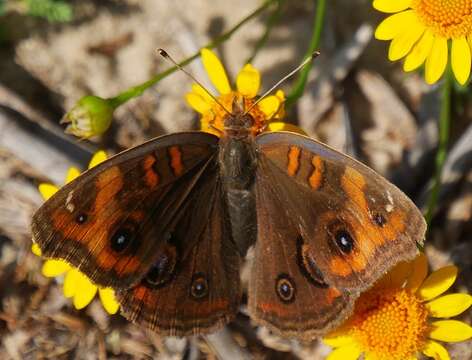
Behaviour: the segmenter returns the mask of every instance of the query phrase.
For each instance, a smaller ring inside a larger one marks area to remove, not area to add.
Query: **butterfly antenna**
[[[196,83],[217,103],[228,115],[232,115],[232,113],[220,102],[219,101],[207,88],[190,73],[187,71],[170,56],[166,51],[159,47],[158,52],[164,59],[165,59],[170,62],[178,69],[184,73],[189,77]]]
[[[282,83],[296,73],[306,65],[320,55],[320,51],[315,51],[307,58],[294,69],[286,75],[281,79],[262,95],[258,98],[258,100],[254,103],[245,111],[245,115],[249,113],[257,104],[265,98],[276,88]]]

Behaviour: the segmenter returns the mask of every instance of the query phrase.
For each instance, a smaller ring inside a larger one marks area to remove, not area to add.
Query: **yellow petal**
[[[201,96],[192,92],[185,94],[185,98],[189,106],[193,108],[193,109],[201,114],[205,114],[209,111],[211,110],[211,104],[209,103]]]
[[[107,155],[105,151],[101,150],[95,153],[90,161],[88,168],[90,168],[89,169],[94,167],[101,163],[107,159]]]
[[[277,113],[275,114],[274,119],[283,119],[285,116],[285,111],[284,106],[286,99],[285,95],[283,91],[279,89],[279,90],[276,91],[275,96],[279,98],[281,104]]]
[[[279,109],[281,105],[280,97],[273,95],[269,96],[268,96],[260,101],[256,106],[263,112],[266,118],[266,119],[270,119],[276,114]]]
[[[374,8],[379,11],[387,13],[394,13],[405,10],[406,9],[410,6],[411,2],[411,0],[374,0],[373,5]]]
[[[77,178],[80,174],[80,170],[74,167],[70,167],[72,168],[69,168],[68,173],[67,173],[65,182],[66,184],[72,181]]]
[[[402,287],[406,283],[413,271],[414,265],[412,261],[402,261],[393,268],[390,272],[389,278],[390,282],[389,287],[397,287],[395,288]]]
[[[254,68],[251,64],[246,64],[239,73],[237,77],[236,83],[237,89],[243,96],[250,98],[254,98],[258,94],[260,87],[260,74],[258,70]]]
[[[200,120],[200,130],[206,132],[208,132],[213,129],[210,128],[210,121],[206,117],[202,117]]]
[[[429,334],[429,337],[433,339],[448,342],[459,342],[467,340],[472,338],[472,327],[464,322],[456,320],[441,320],[432,323],[431,325],[432,329]]]
[[[42,274],[47,277],[55,277],[63,274],[67,271],[71,269],[70,265],[66,262],[62,260],[54,259],[50,259],[52,260],[46,260],[43,265],[42,268]]]
[[[405,72],[413,71],[423,64],[428,56],[430,54],[434,39],[434,36],[430,30],[426,30],[420,40],[415,44],[410,52],[407,56],[404,63],[403,68]]]
[[[98,290],[97,286],[90,281],[84,274],[79,272],[77,279],[77,285],[76,283],[77,288],[74,297],[73,302],[75,309],[81,309],[87,306],[91,302]]]
[[[467,41],[465,37],[460,37],[462,38],[452,39],[451,58],[451,63],[453,72],[458,82],[462,85],[466,83],[469,77],[472,63],[471,58],[471,50]]]
[[[225,70],[222,64],[218,58],[211,50],[207,49],[202,49],[201,52],[202,61],[205,69],[211,81],[219,92],[222,94],[226,94],[230,93],[231,89]]]
[[[343,346],[336,349],[331,352],[326,358],[326,360],[356,360],[360,357],[362,352],[361,351],[357,345],[349,345],[347,346]]]
[[[413,10],[410,10],[395,14],[388,17],[381,22],[376,29],[375,34],[375,38],[379,40],[390,40],[394,38],[401,33],[405,29],[404,24],[415,20],[416,16]]]
[[[428,267],[427,258],[424,253],[420,253],[413,261],[413,270],[411,274],[407,281],[406,288],[414,292],[419,288],[425,279],[427,275],[428,271]]]
[[[322,339],[325,344],[329,346],[334,348],[348,346],[346,345],[351,345],[355,343],[355,341],[351,336],[343,334],[339,334],[338,332],[334,332],[333,334],[329,334],[324,337]]]
[[[448,56],[448,48],[447,39],[440,37],[435,37],[430,53],[426,60],[425,69],[425,79],[428,84],[432,84],[437,82],[444,72],[447,64]]]
[[[281,102],[282,104],[286,99],[286,98],[285,94],[283,90],[280,89],[276,91],[275,96],[277,96]]]
[[[201,86],[197,84],[192,84],[192,92],[196,94],[201,96],[205,101],[211,105],[213,105],[214,101],[214,100],[206,90]]]
[[[58,191],[58,187],[52,184],[46,183],[41,183],[38,187],[39,191],[42,196],[44,200],[48,200],[51,197]]]
[[[457,267],[451,265],[442,268],[432,273],[428,277],[420,287],[417,293],[423,300],[429,300],[434,298],[440,295],[450,288],[454,282],[457,276]]]
[[[431,357],[435,360],[450,360],[450,357],[447,350],[441,345],[438,343],[430,340],[426,342],[425,347],[422,352],[427,356]]]
[[[383,289],[392,288],[398,288],[404,286],[407,281],[409,276],[412,274],[414,266],[414,261],[402,261],[389,271],[375,283],[374,288],[378,291],[383,291]]]
[[[455,294],[449,294],[438,298],[426,304],[425,305],[429,312],[431,316],[436,317],[444,318],[448,317],[452,317],[460,314],[469,308],[472,304],[472,296],[468,294],[457,293]]]
[[[276,122],[272,122],[268,124],[268,131],[288,131],[296,133],[303,135],[307,135],[301,128],[293,124],[278,121]]]
[[[77,290],[77,280],[80,274],[80,272],[75,268],[73,268],[67,272],[64,278],[63,293],[65,297],[69,298],[74,296]]]
[[[37,243],[33,243],[31,247],[31,251],[32,251],[34,255],[39,256],[43,255],[42,254],[41,250],[38,244]]]
[[[114,314],[118,311],[119,307],[120,306],[115,297],[115,293],[113,289],[109,288],[100,288],[99,291],[99,296],[103,306],[106,311],[110,314]]]
[[[396,36],[392,41],[390,45],[388,54],[389,60],[393,61],[397,60],[406,56],[413,46],[420,38],[426,29],[422,23],[415,17],[410,19],[403,24],[403,31]]]
[[[472,35],[469,35],[467,38],[469,45],[469,46],[472,52]]]

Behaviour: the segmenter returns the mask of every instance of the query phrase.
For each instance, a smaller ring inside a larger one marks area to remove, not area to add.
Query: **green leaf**
[[[0,16],[4,14],[6,10],[5,8],[7,7],[5,6],[6,4],[5,0],[0,0]]]
[[[73,17],[73,13],[71,5],[64,1],[56,0],[25,0],[28,8],[28,15],[40,17],[45,19],[50,22],[66,22],[71,21]]]

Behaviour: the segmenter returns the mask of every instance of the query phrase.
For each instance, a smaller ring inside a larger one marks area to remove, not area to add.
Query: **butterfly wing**
[[[371,286],[382,275],[400,261],[413,258],[417,252],[417,244],[423,241],[425,230],[425,223],[421,214],[411,201],[397,188],[372,170],[357,161],[307,137],[291,133],[277,132],[260,135],[256,140],[258,151],[258,165],[256,187],[258,234],[252,285],[249,290],[249,307],[252,314],[259,321],[286,335],[315,335],[324,333],[346,317],[359,293]],[[283,292],[296,289],[292,300],[283,302]],[[283,264],[285,273],[273,267],[272,263]],[[270,258],[265,255],[265,250],[270,252]]]
[[[211,331],[230,321],[237,312],[241,298],[239,271],[240,261],[238,250],[231,238],[231,230],[221,185],[218,181],[211,194],[204,204],[209,210],[206,215],[202,232],[197,234],[188,231],[194,221],[202,221],[195,216],[200,209],[196,202],[189,208],[185,217],[178,223],[170,245],[175,243],[185,245],[193,236],[197,238],[196,244],[185,256],[175,262],[169,254],[173,254],[172,247],[167,251],[161,251],[162,255],[147,275],[138,285],[118,293],[118,298],[125,316],[132,321],[158,331],[161,335],[188,336]],[[163,271],[166,267],[170,271]]]
[[[45,257],[64,259],[79,269],[98,285],[125,288],[137,283],[143,278],[159,256],[158,250],[168,243],[176,226],[187,213],[186,208],[194,207],[195,213],[191,213],[194,220],[188,226],[189,233],[198,234],[202,232],[208,216],[207,204],[216,185],[217,171],[215,167],[218,140],[216,136],[203,133],[181,133],[160,137],[117,155],[89,170],[62,188],[33,215],[32,226],[33,239],[40,247]],[[198,239],[194,236],[186,239],[188,243],[180,256],[186,256]]]
[[[270,328],[283,336],[310,339],[336,326],[351,310],[352,305],[351,296],[348,292],[326,283],[320,275],[309,272],[301,265],[303,261],[303,240],[298,229],[290,217],[295,216],[294,212],[289,216],[282,211],[286,205],[282,203],[272,188],[262,184],[257,183],[256,192],[258,231],[255,249],[255,256],[249,285],[248,302],[250,314],[257,322]]]

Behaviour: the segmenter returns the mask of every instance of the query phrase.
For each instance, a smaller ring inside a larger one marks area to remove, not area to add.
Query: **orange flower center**
[[[472,0],[413,0],[411,5],[424,25],[432,30],[435,35],[449,39],[454,38],[458,38],[472,34]]]
[[[407,290],[402,289],[384,290],[373,289],[364,294],[357,300],[354,314],[349,323],[350,331],[352,336],[368,354],[379,360],[407,359],[423,348],[428,330],[427,319],[428,313],[421,301],[413,294]]]
[[[224,129],[224,121],[228,114],[220,105],[214,103],[210,111],[203,115],[201,119],[201,130],[212,133],[219,136]],[[254,121],[251,131],[255,136],[262,131],[267,123],[266,115],[259,109],[257,104],[249,113],[252,117]],[[242,95],[237,92],[233,91],[231,93],[223,95],[217,97],[218,101],[229,111],[231,111],[234,98]],[[250,99],[244,96],[244,107],[247,109],[252,106],[256,99]]]

